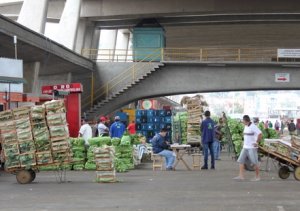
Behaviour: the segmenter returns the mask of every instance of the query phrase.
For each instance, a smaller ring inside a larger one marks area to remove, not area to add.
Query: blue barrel
[[[138,123],[136,125],[135,123],[136,130],[142,130],[142,124]]]

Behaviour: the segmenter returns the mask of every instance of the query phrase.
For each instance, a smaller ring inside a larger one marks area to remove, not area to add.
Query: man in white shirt
[[[244,115],[243,118],[243,122],[245,126],[244,129],[244,143],[243,148],[237,161],[240,165],[239,166],[239,176],[238,176],[232,179],[239,180],[243,180],[245,179],[244,174],[244,166],[247,156],[253,165],[254,165],[256,174],[255,178],[250,181],[259,181],[260,179],[259,172],[258,157],[257,148],[259,143],[262,138],[262,133],[258,127],[253,123],[250,121],[250,117],[248,115]]]
[[[83,119],[81,123],[82,123],[82,125],[79,131],[79,133],[78,137],[83,137],[83,138],[85,141],[85,145],[88,146],[89,146],[89,144],[88,139],[92,138],[92,129],[90,125],[88,124],[87,120]]]

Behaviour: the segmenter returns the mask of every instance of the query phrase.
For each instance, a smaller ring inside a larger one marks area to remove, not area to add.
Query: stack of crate
[[[104,147],[94,148],[94,153],[96,165],[96,181],[99,182],[116,182],[116,174],[114,166],[115,152],[114,147],[110,146],[106,146]]]
[[[3,150],[5,161],[6,168],[10,169],[11,168],[16,168],[20,167],[19,154],[20,154],[19,150],[18,137],[17,139],[16,127],[15,122],[13,117],[13,113],[10,109],[6,111],[0,112],[0,138]]]
[[[31,108],[30,118],[31,120],[32,130],[33,136],[36,148],[36,158],[37,164],[42,164],[53,163],[53,158],[52,158],[50,142],[50,137],[46,121],[46,116],[45,107],[43,106],[35,106]]]
[[[36,150],[35,145],[33,140],[31,123],[30,118],[30,107],[21,107],[19,108],[13,109],[13,114],[15,122],[17,136],[19,147],[20,156],[19,154],[20,163],[21,167],[32,166],[36,165],[35,152]]]
[[[66,112],[64,104],[64,102],[60,100],[54,100],[56,101],[51,101],[44,103],[47,115],[46,118],[50,134],[50,138],[53,160],[55,162],[67,162],[71,160],[70,148],[68,140],[69,136],[69,133],[66,120]]]
[[[188,114],[187,129],[187,143],[191,143],[189,144],[195,143],[199,143],[201,142],[201,138],[200,125],[202,121],[203,107],[200,100],[196,98],[191,98],[186,101],[187,110]]]

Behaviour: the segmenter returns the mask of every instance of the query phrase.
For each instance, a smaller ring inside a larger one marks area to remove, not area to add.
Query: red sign
[[[42,94],[47,94],[51,95],[53,94],[53,90],[66,91],[72,93],[79,93],[83,92],[83,89],[82,84],[78,83],[72,83],[70,84],[64,84],[54,85],[46,86],[42,86]]]

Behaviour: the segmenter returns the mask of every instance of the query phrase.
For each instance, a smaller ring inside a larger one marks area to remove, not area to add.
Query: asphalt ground
[[[246,181],[238,182],[231,179],[238,174],[238,164],[226,153],[222,153],[222,161],[217,161],[215,170],[187,171],[183,165],[179,164],[176,171],[158,171],[153,172],[151,163],[143,163],[136,169],[126,173],[117,174],[119,182],[115,183],[95,183],[96,172],[92,171],[68,171],[66,176],[67,182],[63,183],[58,183],[54,172],[38,172],[34,183],[23,185],[17,183],[15,176],[4,172],[0,172],[0,210],[64,210],[124,210],[151,211],[155,210],[190,211],[196,210],[211,211],[246,211],[250,210],[263,211],[300,211],[300,182],[294,179],[293,174],[287,179],[283,180],[278,177],[277,172],[271,164],[271,172],[261,171],[262,180],[258,182],[251,182],[250,179],[254,176],[254,172],[246,172]],[[265,158],[261,166],[262,170],[267,169]],[[185,154],[185,158],[191,165],[191,158]]]

